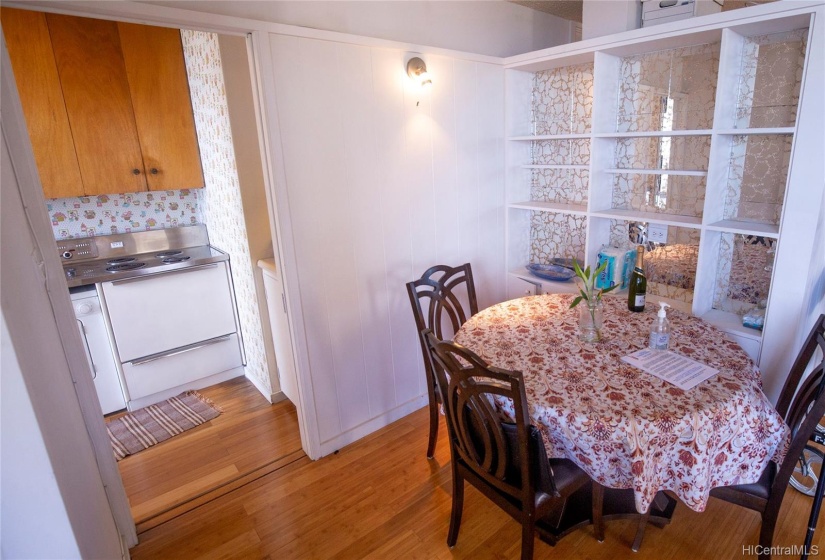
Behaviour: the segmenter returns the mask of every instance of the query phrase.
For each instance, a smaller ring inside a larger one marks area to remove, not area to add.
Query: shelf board
[[[759,330],[743,326],[741,317],[734,313],[713,309],[702,315],[701,318],[723,331],[747,338],[757,341],[761,341],[763,335]]]
[[[606,169],[604,172],[616,174],[645,174],[662,175],[685,176],[696,176],[703,177],[707,176],[707,171],[697,170],[684,170],[662,169],[644,169],[622,168],[616,168],[612,169]]]
[[[779,228],[777,225],[733,220],[721,220],[707,225],[707,229],[715,231],[751,235],[755,235],[765,237],[778,238],[779,234]]]
[[[780,135],[795,134],[795,127],[771,127],[769,128],[755,128],[733,129],[722,129],[713,131],[717,134],[724,135]]]
[[[508,137],[508,140],[517,141],[528,141],[551,140],[581,139],[588,139],[592,136],[589,132],[584,134],[571,134],[549,135],[538,135],[516,136]]]
[[[538,164],[534,165],[522,165],[522,168],[529,169],[566,169],[585,170],[589,170],[590,166],[589,165],[573,164]]]
[[[628,221],[634,221],[651,222],[663,224],[670,226],[697,228],[701,226],[701,218],[697,217],[631,210],[617,209],[608,209],[604,210],[597,210],[590,213],[593,217],[616,219]]]
[[[586,204],[574,204],[558,203],[538,201],[523,201],[523,202],[508,203],[508,208],[548,212],[556,212],[574,215],[586,215],[587,210]]]
[[[593,133],[592,136],[596,138],[624,138],[647,137],[663,137],[686,136],[707,136],[711,135],[713,131],[709,129],[699,129],[695,130],[654,131],[619,132]]]

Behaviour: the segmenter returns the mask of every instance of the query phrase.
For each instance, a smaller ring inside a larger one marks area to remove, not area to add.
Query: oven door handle
[[[137,366],[152,362],[160,359],[173,356],[205,347],[214,344],[220,343],[230,339],[234,333],[225,335],[197,343],[154,354],[135,360],[129,362],[132,366]]]
[[[218,263],[210,263],[206,264],[196,265],[184,268],[166,271],[157,272],[118,280],[111,281],[112,286],[147,280],[162,275],[167,275],[187,273],[208,268],[214,268],[218,266]]]

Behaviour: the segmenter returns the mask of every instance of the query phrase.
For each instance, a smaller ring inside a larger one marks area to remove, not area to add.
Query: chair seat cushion
[[[556,487],[560,494],[564,496],[577,489],[590,480],[588,475],[572,461],[568,459],[559,458],[557,459],[549,459],[549,466],[552,472]]]
[[[730,502],[737,503],[741,502],[740,498],[746,496],[756,498],[760,500],[767,500],[770,496],[770,490],[777,471],[777,463],[770,461],[757,482],[749,484],[725,486],[712,489],[711,495]]]
[[[567,459],[548,459],[545,446],[539,430],[535,426],[529,425],[528,430],[529,444],[531,448],[531,455],[535,458],[534,473],[536,480],[536,489],[551,496],[559,495],[566,496],[589,480],[589,476],[573,462]],[[515,424],[501,423],[510,451],[511,460],[507,475],[510,480],[516,481],[520,479],[519,453],[514,452],[518,445],[517,429]]]

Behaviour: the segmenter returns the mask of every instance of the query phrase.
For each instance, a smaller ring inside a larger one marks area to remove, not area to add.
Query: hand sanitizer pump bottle
[[[670,307],[666,302],[659,302],[660,308],[651,326],[649,338],[649,348],[657,350],[667,350],[669,346],[670,328],[666,313],[666,307]]]

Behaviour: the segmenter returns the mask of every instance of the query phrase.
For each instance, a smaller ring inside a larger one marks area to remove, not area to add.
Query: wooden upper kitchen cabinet
[[[179,30],[3,8],[2,21],[46,197],[60,197],[204,187],[204,183]],[[57,137],[55,121],[64,123],[63,135]],[[50,75],[49,88],[41,84]],[[72,162],[75,170],[72,182]]]
[[[144,168],[124,62],[121,52],[117,24],[110,21],[51,14],[46,14],[54,52],[84,185],[83,193],[87,195],[142,191],[147,189]]]
[[[58,73],[54,58],[49,31],[44,13],[1,7],[0,17],[26,119],[33,150],[45,196],[49,198],[69,197],[83,192],[83,185]]]
[[[121,46],[130,88],[132,102],[149,190],[161,190],[204,187],[204,183],[180,32],[176,29],[125,23],[118,23]]]

